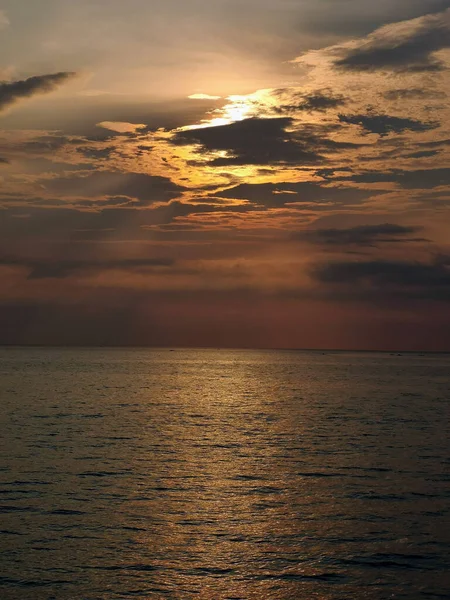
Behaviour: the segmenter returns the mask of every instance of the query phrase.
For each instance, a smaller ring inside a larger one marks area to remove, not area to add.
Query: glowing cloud
[[[188,96],[189,99],[198,100],[217,100],[221,99],[221,96],[217,96],[201,93],[196,93]]]
[[[147,126],[144,124],[136,124],[125,122],[119,122],[105,121],[97,124],[97,126],[106,129],[119,133],[134,133],[139,130],[144,128]]]

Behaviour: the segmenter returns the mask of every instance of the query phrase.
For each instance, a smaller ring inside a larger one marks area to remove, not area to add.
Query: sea
[[[89,600],[141,598],[189,600],[335,600],[450,599],[450,355],[429,354],[201,349],[11,348],[0,348],[1,461],[0,466],[0,596],[2,600],[78,599]]]

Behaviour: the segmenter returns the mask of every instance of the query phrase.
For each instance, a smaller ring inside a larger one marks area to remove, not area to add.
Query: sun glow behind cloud
[[[201,93],[195,93],[190,95],[189,94],[188,98],[194,100],[217,100],[221,99],[221,96],[217,96]]]
[[[212,110],[207,117],[202,122],[192,125],[180,128],[181,131],[186,130],[205,128],[226,125],[246,119],[255,116],[260,116],[261,108],[262,104],[261,100],[267,96],[271,91],[267,89],[263,89],[246,95],[231,95],[226,97],[226,103],[223,107]]]

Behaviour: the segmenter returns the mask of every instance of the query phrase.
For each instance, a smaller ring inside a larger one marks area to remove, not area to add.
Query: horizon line
[[[260,347],[242,346],[238,347],[228,346],[187,346],[165,345],[123,344],[69,344],[9,343],[0,343],[0,348],[16,348],[55,349],[137,349],[160,350],[215,350],[244,351],[274,351],[297,352],[313,352],[368,353],[399,354],[450,354],[450,350],[404,349],[397,348],[379,349],[355,348],[318,348],[296,347]]]

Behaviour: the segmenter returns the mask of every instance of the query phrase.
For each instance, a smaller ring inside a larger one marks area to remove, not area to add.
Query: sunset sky
[[[0,344],[198,346],[434,350],[450,350],[450,0],[33,0],[0,0]]]

